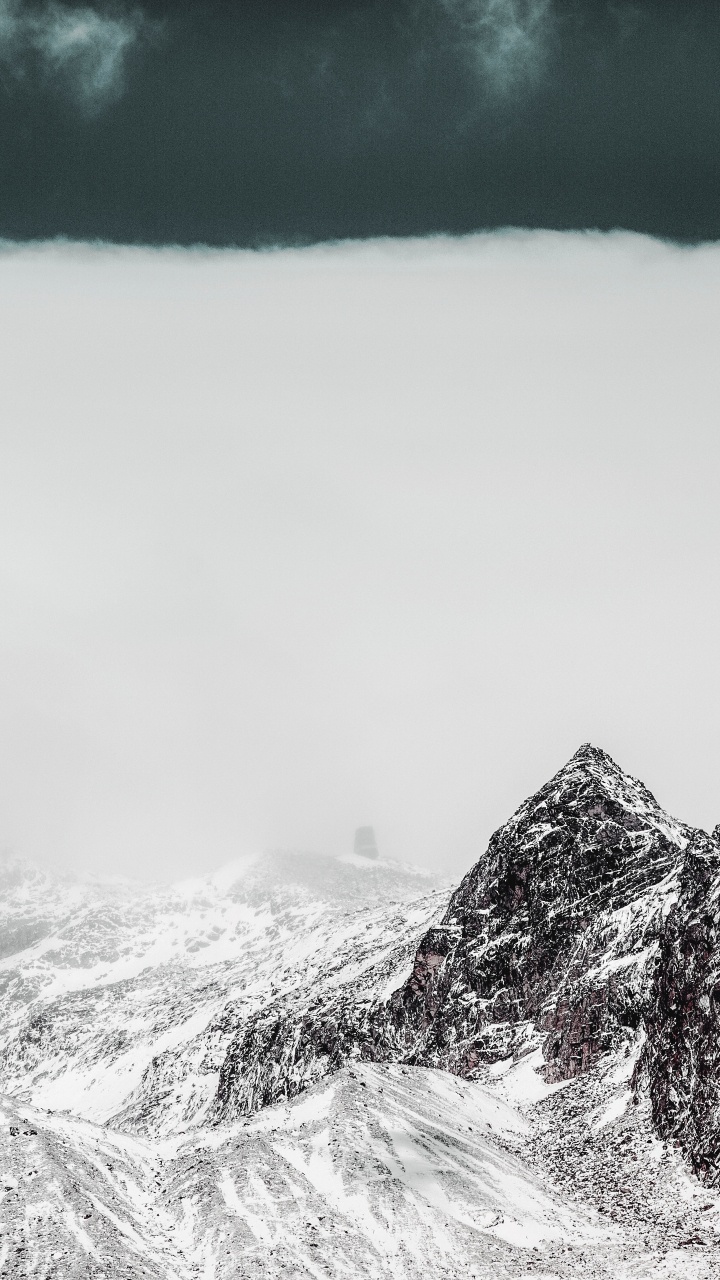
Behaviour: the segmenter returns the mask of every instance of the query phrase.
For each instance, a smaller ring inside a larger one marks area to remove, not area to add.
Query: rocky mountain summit
[[[14,861],[0,864],[0,1094],[0,1276],[168,1278],[292,1277],[485,1278],[711,1280],[720,1266],[720,896],[720,828],[710,835],[673,819],[602,751],[587,744],[503,825],[454,893],[423,873],[373,857],[281,853],[243,860],[208,877],[162,888],[54,877]]]
[[[382,1003],[357,1002],[347,990],[333,1002],[295,1017],[287,1006],[260,1010],[231,1044],[220,1076],[217,1115],[238,1115],[296,1093],[309,1081],[353,1058],[439,1067],[467,1078],[481,1078],[486,1065],[543,1045],[543,1077],[551,1083],[581,1074],[604,1052],[631,1039],[642,1022],[663,923],[677,892],[683,855],[695,833],[668,816],[642,784],[624,774],[606,753],[587,745],[493,835],[486,855],[474,866],[451,897],[445,914],[420,939],[410,976]]]

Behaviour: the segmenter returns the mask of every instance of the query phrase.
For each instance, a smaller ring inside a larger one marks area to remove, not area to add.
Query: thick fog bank
[[[7,247],[0,257],[0,597],[0,840],[28,854],[129,874],[168,875],[207,870],[249,848],[288,847],[349,852],[356,826],[374,825],[381,854],[460,872],[479,854],[492,830],[588,738],[604,747],[684,819],[710,828],[720,820],[718,714],[718,360],[720,247],[683,250],[636,236],[510,233],[458,240],[390,241],[268,253],[149,251],[70,245]]]

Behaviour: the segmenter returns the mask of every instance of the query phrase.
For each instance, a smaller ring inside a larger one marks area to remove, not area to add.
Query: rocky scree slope
[[[287,1001],[259,1010],[230,1043],[220,1074],[213,1114],[218,1119],[235,1117],[295,1094],[327,1072],[352,1059],[440,1067],[465,1078],[481,1078],[487,1065],[542,1046],[544,1078],[550,1083],[572,1078],[588,1070],[601,1054],[632,1040],[655,1004],[655,961],[666,934],[666,919],[677,896],[684,859],[699,842],[716,849],[709,837],[668,816],[644,785],[624,773],[606,753],[587,744],[493,836],[486,854],[467,875],[452,896],[443,918],[423,935],[408,979],[385,999],[355,999],[349,985],[317,1008],[299,1007]]]
[[[720,1256],[719,1246],[667,1249],[667,1227],[686,1191],[679,1167],[662,1167],[663,1183],[676,1198],[670,1215],[661,1197],[654,1218],[638,1234],[599,1207],[550,1183],[543,1160],[533,1158],[533,1107],[523,1110],[498,1096],[499,1087],[516,1088],[514,1067],[491,1089],[432,1069],[358,1063],[318,1082],[301,1097],[222,1128],[206,1127],[153,1143],[66,1116],[51,1115],[0,1096],[0,1274],[4,1280],[149,1280],[301,1280],[420,1280],[428,1275],[448,1280],[600,1280],[714,1280]],[[685,1229],[708,1217],[704,1200],[685,1195]],[[633,1186],[653,1186],[644,1161],[634,1167]],[[611,1123],[613,1149],[628,1145],[621,1129]],[[715,1203],[704,1231],[711,1234],[720,1217]],[[543,1086],[547,1105],[562,1096]]]

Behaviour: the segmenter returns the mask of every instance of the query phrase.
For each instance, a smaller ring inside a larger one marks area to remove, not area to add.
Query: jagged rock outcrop
[[[646,1013],[647,1041],[637,1077],[649,1088],[655,1128],[663,1138],[674,1140],[690,1159],[696,1173],[709,1183],[720,1184],[720,841],[720,830],[716,826],[713,839],[698,833],[685,852],[677,902],[673,905],[662,932],[650,1002]]]
[[[440,931],[430,931],[419,947],[413,978],[391,1003],[396,1022],[413,1037],[412,1059],[470,1075],[481,1062],[492,1061],[513,1051],[529,1022],[542,1038],[548,1080],[559,1080],[578,1075],[625,1030],[634,1031],[642,1015],[649,963],[675,887],[679,858],[692,832],[666,815],[643,784],[623,773],[607,754],[587,744],[493,836],[486,855],[465,878],[452,898]]]
[[[386,1001],[355,999],[347,985],[341,999],[299,1012],[283,1007],[263,1011],[246,1025],[230,1047],[220,1073],[215,1117],[243,1114],[295,1093],[352,1057],[438,1067],[472,1079],[488,1064],[542,1043],[547,1080],[569,1079],[588,1069],[598,1055],[634,1033],[646,1012],[659,936],[674,897],[683,850],[697,833],[666,815],[643,784],[625,774],[606,753],[587,744],[494,835],[485,855],[458,886],[440,923],[428,929],[417,949],[411,975]]]

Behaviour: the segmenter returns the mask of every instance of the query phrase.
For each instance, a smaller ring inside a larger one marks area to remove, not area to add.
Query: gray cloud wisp
[[[87,7],[66,8],[51,2],[36,10],[14,0],[0,0],[0,60],[19,76],[26,76],[34,62],[42,75],[61,87],[86,108],[97,109],[118,97],[123,88],[126,56],[146,23],[139,9],[111,16]]]
[[[552,0],[440,0],[440,4],[459,29],[462,41],[474,62],[486,87],[495,94],[504,95],[537,80],[546,65],[549,38],[553,17]]]

